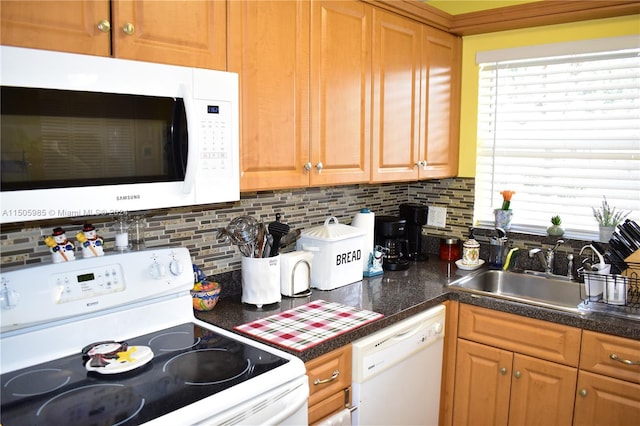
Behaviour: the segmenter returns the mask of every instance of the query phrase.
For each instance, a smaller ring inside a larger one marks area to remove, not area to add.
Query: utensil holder
[[[280,283],[280,255],[272,257],[262,258],[241,257],[241,264],[242,288],[242,303],[256,305],[259,309],[264,305],[281,302]]]

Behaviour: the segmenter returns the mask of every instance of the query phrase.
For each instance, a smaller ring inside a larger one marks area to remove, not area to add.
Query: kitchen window
[[[479,66],[478,135],[474,222],[480,226],[493,227],[493,210],[502,204],[501,190],[515,190],[511,205],[513,211],[512,230],[544,235],[552,216],[560,214],[566,237],[589,239],[597,237],[598,226],[591,207],[599,207],[605,195],[610,205],[622,210],[633,211],[629,217],[637,221],[640,217],[640,44],[636,36],[507,49],[478,53],[476,60]]]

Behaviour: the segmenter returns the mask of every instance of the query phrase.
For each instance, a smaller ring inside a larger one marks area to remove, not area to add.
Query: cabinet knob
[[[123,32],[128,35],[133,35],[135,31],[135,28],[133,24],[129,23],[125,23],[123,26]]]
[[[322,162],[318,162],[316,165],[316,167],[318,171],[318,173],[321,173],[323,169],[323,164]]]
[[[586,397],[588,393],[586,389],[582,389],[580,390],[579,391],[579,395],[582,397]]]
[[[109,32],[111,29],[110,22],[107,20],[101,20],[97,25],[98,30],[102,32]]]
[[[308,162],[303,166],[306,171],[310,171],[312,167],[312,163],[310,162]]]
[[[514,377],[517,379],[521,378],[521,373],[520,371],[517,371],[514,373]]]
[[[499,369],[499,371],[501,375],[506,375],[507,373],[507,369],[503,367]]]

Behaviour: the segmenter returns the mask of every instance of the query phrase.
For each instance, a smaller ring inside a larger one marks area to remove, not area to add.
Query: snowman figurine
[[[88,258],[102,256],[104,255],[103,245],[104,239],[98,235],[93,224],[88,223],[83,226],[82,232],[79,232],[76,236],[77,241],[81,243],[83,258]]]
[[[73,243],[67,239],[64,229],[58,227],[53,230],[53,234],[45,239],[45,243],[50,249],[53,263],[67,262],[70,261],[75,260],[75,255],[74,251],[75,247]]]

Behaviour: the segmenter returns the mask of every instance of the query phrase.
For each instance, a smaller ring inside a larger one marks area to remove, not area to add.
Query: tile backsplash
[[[424,229],[426,234],[463,236],[471,224],[473,212],[473,179],[454,178],[419,182],[370,185],[357,185],[243,193],[239,202],[212,205],[151,211],[145,213],[148,224],[146,235],[146,247],[173,246],[184,246],[190,250],[194,263],[198,264],[208,276],[240,269],[240,255],[236,247],[217,239],[217,230],[227,225],[232,218],[242,215],[251,215],[265,223],[273,222],[276,213],[281,213],[283,222],[290,225],[292,229],[302,229],[319,225],[329,216],[336,216],[341,223],[350,224],[353,217],[361,208],[367,207],[379,215],[398,215],[398,205],[407,202],[447,207],[447,226],[443,228]],[[80,219],[62,219],[53,221],[3,225],[0,231],[1,268],[50,262],[49,250],[42,240],[57,226],[63,227],[70,239],[80,230],[85,221],[91,221],[105,241],[106,251],[113,250],[115,237],[112,218],[95,217]]]
[[[349,224],[358,210],[366,206],[378,215],[398,215],[398,205],[408,202],[447,208],[446,226],[442,228],[427,226],[423,228],[427,253],[438,254],[439,237],[452,236],[464,240],[473,221],[474,178],[452,178],[417,182],[370,185],[357,185],[243,193],[239,202],[212,205],[151,211],[145,213],[148,224],[146,235],[147,247],[183,246],[189,249],[193,260],[209,276],[240,270],[240,255],[237,248],[217,238],[218,229],[224,227],[236,216],[250,215],[267,224],[275,219],[275,213],[281,213],[283,222],[289,224],[292,229],[302,229],[322,224],[327,217],[334,216],[342,223]],[[0,230],[0,255],[2,268],[30,265],[50,261],[49,251],[43,240],[57,225],[67,230],[67,236],[73,240],[85,221],[90,221],[104,239],[107,252],[113,251],[115,235],[112,218],[93,217],[86,219],[64,219],[53,221],[3,225]],[[509,233],[511,244],[526,249],[554,243],[549,237]],[[558,254],[575,253],[584,242],[567,240],[567,244],[561,247]],[[492,231],[480,229],[477,235],[486,237]],[[528,261],[524,255],[522,261]]]

